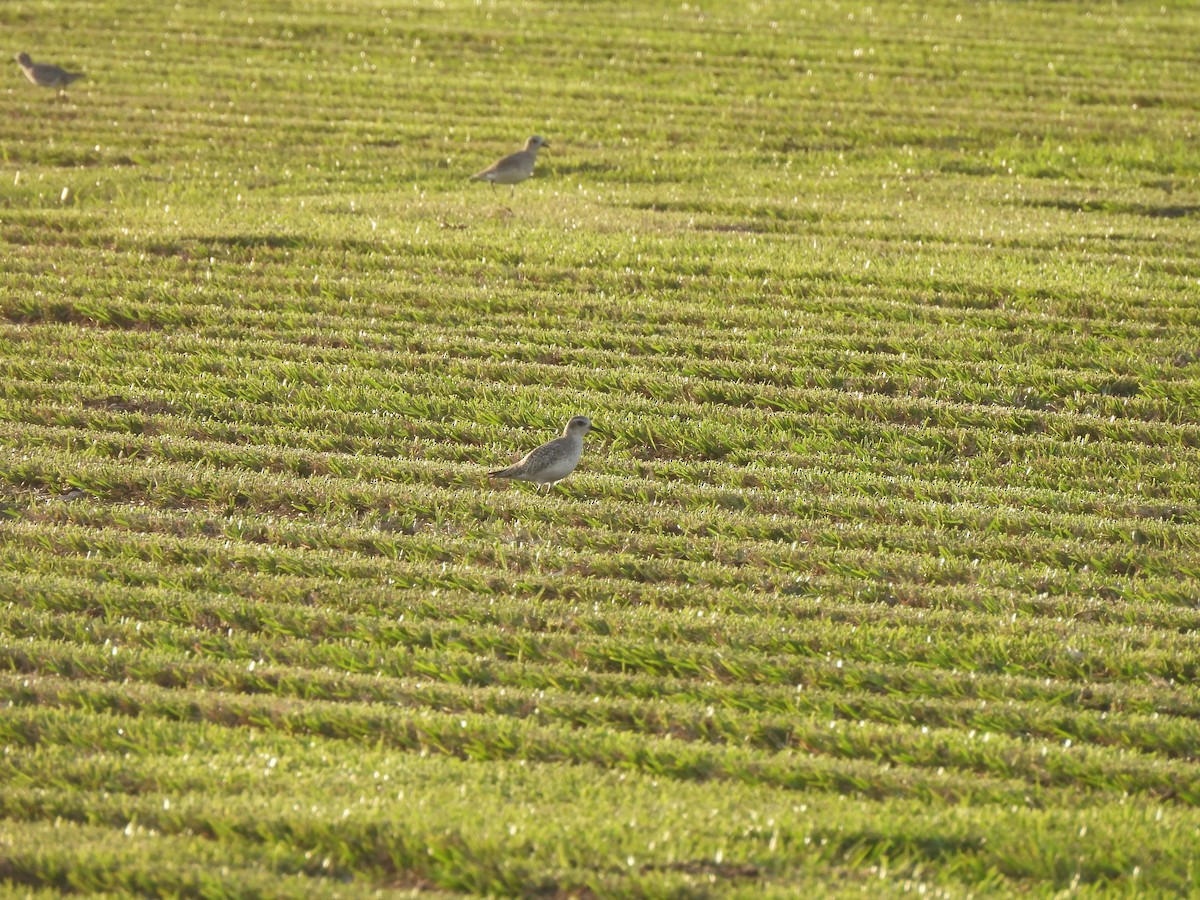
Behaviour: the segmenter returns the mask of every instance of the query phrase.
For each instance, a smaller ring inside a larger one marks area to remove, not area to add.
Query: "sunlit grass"
[[[340,0],[236,7],[62,4],[54,25],[33,7],[0,11],[14,47],[88,74],[61,99],[9,73],[0,101],[0,701],[0,890],[307,897],[395,892],[559,896],[1165,894],[1196,884],[1200,535],[1200,385],[1195,128],[1200,17],[1185,5],[1085,9],[1052,4],[893,6],[442,4],[438,8]],[[484,474],[552,435],[576,412],[598,422],[578,471],[551,492],[489,484]],[[550,139],[533,180],[498,194],[466,177],[536,132]]]

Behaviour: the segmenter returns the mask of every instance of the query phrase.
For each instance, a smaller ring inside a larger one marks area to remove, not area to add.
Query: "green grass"
[[[61,99],[7,70],[0,104],[0,895],[421,896],[1157,896],[1195,891],[1200,833],[1200,393],[1197,116],[1200,15],[1187,4],[639,4],[292,2],[167,6],[99,1],[0,8],[9,47],[89,74]],[[580,469],[550,493],[488,482],[485,473],[551,436],[576,412],[598,423]],[[509,195],[466,178],[535,132],[550,140],[534,178]]]

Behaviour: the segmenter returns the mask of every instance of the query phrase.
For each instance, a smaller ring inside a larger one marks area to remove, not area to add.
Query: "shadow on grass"
[[[1153,205],[1125,202],[1101,200],[1085,200],[1079,201],[1056,199],[1049,200],[1034,200],[1024,201],[1017,204],[1026,207],[1056,209],[1069,212],[1098,212],[1146,216],[1152,218],[1181,218],[1200,215],[1200,205]]]
[[[320,250],[335,249],[364,253],[377,252],[382,248],[379,244],[353,238],[317,239],[298,234],[274,233],[233,233],[235,234],[183,236],[177,239],[148,241],[139,245],[139,249],[155,256],[189,258],[199,256],[225,255],[236,252],[245,253],[285,250]]]

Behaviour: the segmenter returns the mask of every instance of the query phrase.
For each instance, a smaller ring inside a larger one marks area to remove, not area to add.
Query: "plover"
[[[585,416],[578,415],[571,418],[565,426],[562,436],[537,447],[512,466],[488,473],[490,477],[501,478],[551,485],[563,479],[577,467],[582,454],[584,437],[593,427],[592,422]]]
[[[492,184],[494,190],[496,184],[511,185],[514,193],[516,184],[528,179],[532,176],[539,148],[550,146],[543,137],[535,135],[528,138],[524,149],[504,157],[485,169],[471,176],[472,180],[486,181]]]
[[[15,57],[25,75],[30,82],[41,87],[63,89],[72,82],[84,77],[82,73],[69,72],[58,66],[44,63],[34,63],[27,53],[22,52]]]

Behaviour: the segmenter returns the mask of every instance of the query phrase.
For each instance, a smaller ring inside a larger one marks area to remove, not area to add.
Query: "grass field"
[[[1200,13],[1191,3],[580,3],[344,0],[158,4],[92,0],[0,6],[6,49],[88,73],[61,98],[5,69],[0,103],[0,894],[153,893],[181,896],[362,896],[385,892],[563,897],[1184,895],[1200,884],[1200,230]],[[575,412],[597,422],[579,470],[548,494],[485,476],[556,433]],[[466,178],[535,132],[550,140],[533,181],[498,192]]]

